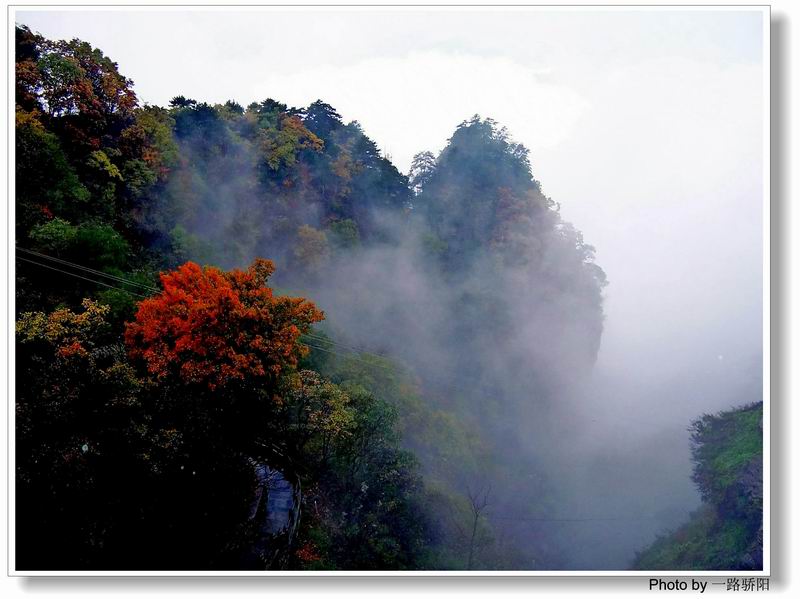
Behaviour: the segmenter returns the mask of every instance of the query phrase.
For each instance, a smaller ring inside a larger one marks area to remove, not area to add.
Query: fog
[[[204,101],[275,99],[304,107],[319,96],[337,108],[347,122],[355,118],[404,173],[418,150],[442,151],[458,123],[477,113],[495,119],[529,149],[533,175],[560,210],[540,208],[540,230],[528,232],[539,245],[525,247],[534,265],[500,267],[483,254],[473,258],[469,272],[445,277],[430,266],[419,228],[384,212],[372,215],[391,242],[364,248],[333,260],[325,278],[302,288],[327,312],[332,338],[395,358],[409,368],[431,395],[463,394],[497,447],[509,446],[501,461],[535,472],[535,481],[518,480],[493,504],[494,524],[522,545],[547,539],[565,569],[623,569],[656,535],[680,524],[701,501],[691,482],[688,425],[697,417],[761,399],[763,183],[762,12],[697,11],[461,13],[359,14],[356,36],[354,13],[303,13],[306,40],[285,62],[275,61],[287,44],[287,24],[298,15],[267,11],[243,19],[240,13],[135,13],[123,22],[120,13],[17,13],[17,20],[50,37],[80,37],[104,49],[135,82],[140,99],[162,105],[178,93]],[[244,147],[231,164],[215,166],[227,187],[209,186],[228,203],[203,204],[202,193],[185,227],[205,239],[227,264],[243,264],[264,251],[279,263],[287,251],[271,241],[266,225],[241,218],[253,203],[251,149]],[[580,269],[557,230],[561,217],[580,231],[607,277],[601,319],[590,293],[573,280]],[[492,297],[498,322],[508,327],[500,341],[489,327],[470,330],[463,297]],[[555,499],[545,522],[513,519],[545,485]],[[145,25],[149,43],[135,43]]]
[[[579,511],[649,518],[627,529],[607,523],[575,530],[576,567],[621,567],[631,546],[648,544],[655,533],[680,523],[700,499],[686,475],[690,470],[687,424],[701,413],[711,413],[761,399],[763,144],[761,64],[665,59],[629,68],[630,78],[619,76],[604,100],[578,122],[570,139],[556,148],[534,155],[534,169],[569,217],[597,248],[597,259],[612,282],[606,290],[604,335],[587,401],[576,406],[586,444],[575,458],[574,497],[592,497]],[[587,194],[586,180],[598,184]],[[597,497],[596,489],[606,489],[605,497]],[[573,165],[579,165],[580,176],[574,176]]]

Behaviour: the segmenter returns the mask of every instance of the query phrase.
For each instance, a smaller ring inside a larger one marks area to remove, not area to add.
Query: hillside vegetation
[[[233,100],[213,105],[178,95],[166,107],[142,105],[116,63],[85,41],[50,41],[22,26],[16,28],[16,541],[17,569],[545,569],[563,564],[558,544],[534,524],[556,506],[547,451],[558,439],[547,418],[562,393],[591,370],[603,329],[602,289],[607,282],[592,250],[534,178],[528,151],[492,120],[474,116],[460,123],[441,153],[420,152],[407,176],[399,171],[355,121],[347,122],[323,100],[298,109],[271,98],[244,106]],[[266,539],[257,500],[264,465],[284,476],[296,501],[289,529]]]
[[[763,404],[759,403],[715,415],[706,415],[692,424],[692,453],[695,464],[693,478],[702,494],[703,506],[693,514],[688,522],[677,530],[660,538],[650,547],[638,555],[634,567],[643,570],[760,570],[763,563],[763,437],[762,432]]]

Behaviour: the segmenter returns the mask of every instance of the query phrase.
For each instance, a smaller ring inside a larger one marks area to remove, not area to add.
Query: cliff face
[[[703,497],[703,506],[693,514],[688,523],[671,533],[662,537],[638,555],[633,565],[633,569],[660,570],[761,570],[763,562],[763,404],[760,402],[713,416],[706,415],[692,424],[692,453],[695,464],[693,478]]]

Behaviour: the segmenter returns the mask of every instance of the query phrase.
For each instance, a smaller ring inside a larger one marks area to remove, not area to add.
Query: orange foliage
[[[317,561],[322,558],[317,551],[315,546],[311,543],[306,543],[305,545],[296,551],[296,554],[299,559],[304,562],[310,562]]]
[[[212,390],[231,381],[253,377],[257,379],[275,379],[286,367],[294,367],[308,349],[298,342],[299,336],[308,331],[313,323],[323,319],[324,315],[313,303],[302,298],[276,297],[265,283],[274,270],[273,262],[258,258],[246,271],[236,269],[228,272],[187,262],[175,271],[161,274],[163,293],[140,303],[134,322],[127,324],[125,339],[131,360],[144,362],[149,373],[158,379],[176,376],[183,382],[205,384]]]
[[[72,343],[59,347],[56,351],[57,355],[63,358],[70,358],[75,356],[83,358],[88,357],[89,353],[81,343],[77,341],[73,341]]]

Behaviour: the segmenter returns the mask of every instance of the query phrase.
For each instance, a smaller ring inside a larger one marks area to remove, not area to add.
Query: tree
[[[57,125],[57,129],[74,144],[74,149],[82,152],[99,149],[106,134],[115,136],[130,123],[132,112],[137,102],[131,80],[120,74],[116,64],[99,50],[80,40],[52,41],[31,33],[28,29],[17,27],[17,42],[23,51],[18,58],[17,98],[25,109],[37,108],[45,115],[48,125]]]
[[[27,111],[40,108],[38,100],[39,73],[37,63],[41,53],[40,49],[43,39],[40,35],[32,33],[27,26],[17,26],[15,37],[15,61],[16,105]]]
[[[227,111],[234,115],[238,115],[240,116],[244,114],[244,107],[240,104],[233,100],[229,100],[224,103],[223,108]]]
[[[134,124],[123,131],[120,136],[119,146],[123,156],[131,160],[139,160],[147,165],[159,179],[163,179],[169,172],[170,167],[178,160],[178,148],[173,138],[172,131],[175,121],[167,110],[159,107],[145,106],[134,111]]]
[[[323,319],[323,314],[313,303],[302,298],[276,297],[265,283],[274,270],[273,262],[258,258],[246,271],[236,270],[225,272],[213,267],[201,267],[189,261],[173,272],[160,275],[164,290],[160,295],[141,302],[134,322],[128,324],[125,334],[125,340],[131,359],[136,363],[143,363],[149,375],[159,381],[167,379],[209,387],[212,391],[233,381],[274,383],[285,370],[294,367],[308,349],[298,343],[300,335],[308,332],[312,324]]]
[[[177,569],[207,568],[238,557],[238,547],[251,539],[241,525],[246,519],[254,475],[243,449],[252,448],[253,434],[228,415],[236,408],[222,404],[220,391],[203,393],[178,381],[157,383],[137,376],[106,319],[109,308],[85,299],[83,313],[62,309],[49,313],[24,313],[17,322],[17,355],[20,380],[29,382],[17,395],[17,429],[18,557],[27,569],[147,569],[170,567]],[[263,429],[263,420],[254,425]]]
[[[23,569],[61,569],[102,567],[113,552],[111,540],[124,520],[132,520],[144,504],[136,505],[138,472],[148,469],[154,462],[145,463],[141,456],[155,456],[148,423],[140,411],[140,382],[125,361],[124,350],[114,343],[107,320],[109,307],[84,299],[82,312],[60,309],[50,313],[34,312],[22,314],[16,324],[16,361],[18,382],[16,400],[17,566]]]
[[[305,127],[301,119],[295,115],[282,114],[278,118],[277,128],[264,128],[259,131],[259,144],[267,170],[268,176],[280,176],[288,169],[294,166],[298,159],[299,154],[304,150],[319,152],[323,146],[322,140]]]
[[[49,251],[38,242],[58,245],[61,257],[120,276],[135,277],[134,271],[151,271],[167,264],[156,255],[140,251],[163,233],[148,226],[157,207],[164,208],[154,188],[164,185],[166,176],[178,155],[172,132],[173,119],[164,108],[138,107],[131,80],[120,73],[115,63],[98,49],[80,40],[52,41],[19,26],[16,34],[16,123],[17,239],[21,247],[39,246],[38,250]],[[22,287],[37,291],[20,293],[22,310],[49,309],[64,304],[65,295],[71,296],[67,305],[78,307],[80,299],[97,293],[97,289],[74,277],[59,276],[20,260]],[[111,320],[122,313],[114,309]],[[58,218],[53,228],[47,225]]]
[[[360,243],[360,235],[357,223],[351,219],[345,219],[341,220],[335,220],[329,223],[328,230],[330,232],[334,247],[346,249],[357,247]]]
[[[399,448],[399,438],[396,427],[397,410],[357,385],[340,389],[311,375],[306,375],[302,394],[308,398],[298,405],[312,405],[313,412],[320,413],[320,425],[315,426],[315,447],[326,450],[327,461],[305,485],[305,503],[308,507],[301,525],[297,566],[302,568],[371,569],[393,570],[422,568],[426,554],[429,526],[422,506],[421,479],[415,457]]]
[[[432,152],[428,151],[418,153],[413,157],[408,176],[411,189],[418,195],[430,180],[434,173],[436,168],[436,159]]]
[[[72,215],[77,212],[85,210],[89,203],[90,194],[70,165],[56,135],[47,131],[40,120],[38,111],[26,112],[18,109],[16,113],[15,145],[16,149],[16,195],[18,238],[23,238],[33,225],[55,215]]]
[[[317,372],[303,369],[291,383],[283,398],[282,408],[285,412],[280,420],[281,431],[272,437],[281,437],[286,448],[295,462],[302,465],[303,470],[312,472],[315,476],[319,476],[319,470],[327,468],[338,443],[346,442],[351,435],[356,417],[349,397],[342,389],[323,379]]]
[[[468,488],[468,494],[472,516],[472,526],[469,545],[469,552],[467,564],[467,569],[472,570],[476,546],[476,542],[478,530],[478,525],[481,517],[489,505],[489,495],[492,488],[488,487],[484,490],[474,492]]]
[[[300,270],[310,275],[319,274],[330,258],[330,248],[327,236],[325,232],[303,224],[297,231],[297,240],[293,252],[296,263]]]
[[[247,270],[223,271],[189,262],[161,276],[163,293],[141,302],[134,320],[126,326],[125,341],[131,363],[141,371],[148,391],[148,415],[160,430],[172,431],[170,450],[161,460],[160,490],[147,524],[149,531],[158,530],[154,523],[165,525],[167,532],[157,532],[165,549],[156,555],[161,562],[193,568],[218,566],[241,567],[240,557],[254,544],[259,531],[248,524],[254,481],[252,460],[267,463],[291,477],[298,458],[294,450],[316,446],[302,430],[293,432],[286,412],[297,362],[308,351],[298,340],[324,315],[306,299],[276,296],[266,284],[273,271],[272,262],[258,258]],[[318,409],[311,409],[313,421],[323,417]],[[334,425],[321,427],[329,432]]]
[[[341,117],[335,109],[330,105],[320,100],[315,100],[305,111],[304,123],[313,133],[323,139],[327,139],[333,131],[343,126]]]
[[[197,105],[196,101],[192,99],[188,99],[182,95],[180,95],[172,98],[169,103],[170,107],[177,108],[189,108],[193,107]]]

